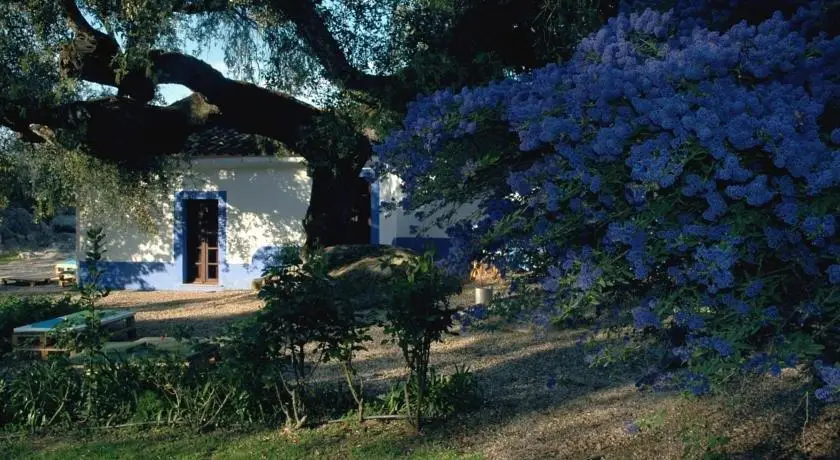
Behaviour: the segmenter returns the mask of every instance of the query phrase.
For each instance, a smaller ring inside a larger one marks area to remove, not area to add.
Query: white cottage
[[[100,213],[93,217],[80,205],[77,232],[79,236],[77,258],[84,258],[83,236],[89,227],[102,226],[108,238],[107,261],[102,264],[104,286],[114,289],[149,290],[203,290],[248,289],[254,279],[259,277],[268,258],[285,245],[302,245],[305,239],[302,222],[308,206],[311,183],[302,157],[277,157],[274,145],[261,138],[216,128],[205,132],[190,144],[191,171],[181,179],[177,191],[162,198],[164,213],[154,233],[143,231],[122,219]],[[399,212],[387,214],[380,211],[380,202],[399,198],[399,180],[393,177],[375,180],[372,170],[366,168],[361,175],[357,211],[359,226],[351,239],[358,243],[388,244],[420,250],[432,243],[444,255],[449,245],[444,231],[438,227],[427,230],[422,237],[412,235],[412,227],[419,223],[413,217]]]

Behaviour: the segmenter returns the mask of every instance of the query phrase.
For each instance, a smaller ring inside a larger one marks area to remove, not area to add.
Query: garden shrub
[[[79,294],[78,302],[85,313],[84,320],[86,326],[82,329],[75,332],[68,328],[69,324],[63,323],[57,327],[58,343],[60,347],[76,352],[87,352],[91,358],[100,351],[107,340],[108,334],[102,323],[97,307],[98,301],[109,295],[110,291],[101,287],[104,273],[101,264],[107,251],[105,247],[105,234],[102,228],[95,227],[88,230],[85,235],[86,248],[84,260],[81,265],[84,269],[84,280],[76,286]]]
[[[460,292],[461,286],[458,278],[448,275],[436,266],[431,253],[426,253],[423,257],[408,261],[394,268],[401,274],[392,278],[389,288],[393,294],[393,303],[385,313],[384,330],[399,347],[409,371],[408,384],[416,386],[413,401],[407,389],[405,393],[408,410],[414,425],[420,429],[429,375],[429,366],[431,346],[433,342],[440,341],[443,335],[451,327],[456,309],[449,304],[449,296]]]
[[[287,423],[296,427],[302,426],[307,420],[305,401],[311,393],[309,378],[318,364],[333,359],[340,361],[353,394],[360,398],[353,385],[351,360],[354,352],[361,349],[362,343],[370,339],[364,332],[370,322],[364,315],[358,314],[353,303],[340,298],[335,281],[328,275],[326,261],[322,252],[314,251],[303,260],[299,248],[284,248],[276,264],[268,265],[263,274],[264,284],[258,296],[265,301],[265,307],[243,326],[239,335],[230,348],[235,355],[234,362],[241,366],[252,367],[251,371],[263,379],[261,386],[276,394],[276,402],[284,413]]]
[[[46,296],[0,296],[0,355],[11,350],[11,338],[14,328],[24,325],[80,311],[82,308],[78,301],[68,295],[58,298]]]
[[[429,369],[426,392],[421,410],[422,416],[432,418],[444,418],[479,408],[482,402],[482,396],[481,389],[475,376],[467,366],[456,366],[453,373],[446,375],[440,374],[433,368]],[[416,400],[417,392],[417,379],[412,379],[408,384],[407,390],[405,380],[392,386],[389,391],[378,396],[374,411],[389,415],[398,414],[409,414],[404,398],[407,392],[410,400]]]
[[[44,361],[33,362],[21,369],[8,383],[3,395],[5,404],[3,421],[12,427],[29,429],[93,427],[132,423],[178,424],[202,430],[223,426],[244,425],[255,423],[270,423],[274,421],[241,383],[248,380],[250,376],[237,375],[212,368],[195,369],[174,358],[107,360],[89,361],[84,367],[78,367],[63,356]]]
[[[623,13],[581,42],[571,60],[477,88],[442,90],[412,102],[402,128],[377,147],[381,170],[396,173],[404,181],[402,207],[425,216],[441,204],[480,202],[483,218],[451,224],[450,269],[464,274],[470,261],[484,256],[506,270],[529,270],[541,287],[542,302],[532,312],[534,322],[546,325],[552,317],[588,317],[605,326],[636,328],[635,339],[660,348],[668,366],[676,362],[690,369],[684,377],[698,393],[737,370],[778,373],[779,369],[822,356],[827,363],[840,359],[840,239],[836,218],[840,194],[840,39],[821,32],[823,14],[838,1],[787,2],[802,6],[790,15],[776,13],[757,24],[740,23],[731,6],[746,2],[682,1],[666,12],[622,6]]]

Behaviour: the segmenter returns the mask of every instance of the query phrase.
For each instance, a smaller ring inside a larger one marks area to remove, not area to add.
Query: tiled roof
[[[184,153],[189,156],[291,156],[295,154],[281,143],[273,139],[258,135],[242,133],[233,129],[218,126],[214,126],[192,134],[187,139],[185,146]]]

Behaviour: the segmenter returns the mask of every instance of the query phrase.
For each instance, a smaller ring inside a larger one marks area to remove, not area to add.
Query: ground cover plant
[[[840,38],[824,19],[838,8],[837,2],[788,2],[785,13],[748,8],[745,2],[696,1],[677,1],[669,11],[647,10],[645,2],[622,4],[622,13],[579,44],[572,59],[485,86],[441,91],[414,101],[402,127],[377,148],[385,171],[394,171],[405,181],[402,206],[427,217],[440,204],[480,202],[480,213],[449,228],[455,242],[449,261],[452,269],[462,272],[470,261],[485,256],[509,271],[530,270],[539,299],[527,318],[539,324],[587,319],[597,329],[610,327],[627,337],[619,349],[593,346],[590,363],[610,362],[640,350],[659,349],[662,372],[685,367],[685,372],[653,374],[645,383],[678,387],[700,394],[740,372],[779,373],[782,368],[805,364],[826,384],[817,396],[828,402],[837,389],[831,364],[840,360],[840,296],[840,244],[835,215],[840,203],[840,80]]]

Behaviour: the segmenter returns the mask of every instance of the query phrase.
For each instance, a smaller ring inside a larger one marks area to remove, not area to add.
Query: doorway
[[[219,202],[215,199],[190,199],[185,201],[186,221],[186,242],[187,248],[186,283],[216,285],[219,281]]]

